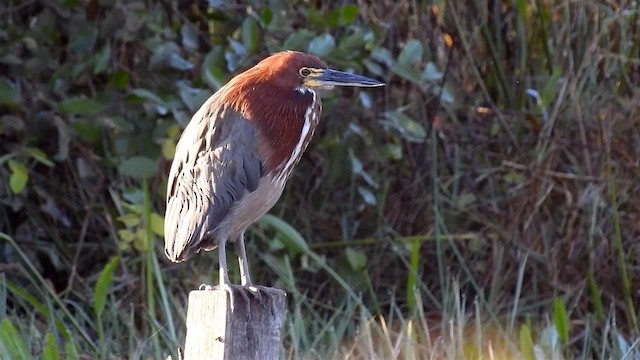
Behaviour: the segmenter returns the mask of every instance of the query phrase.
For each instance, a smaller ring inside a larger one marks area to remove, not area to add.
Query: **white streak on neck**
[[[297,91],[307,91],[311,93],[313,97],[313,99],[309,107],[305,110],[304,122],[299,139],[295,147],[291,156],[287,161],[278,176],[278,180],[284,185],[289,176],[302,153],[310,141],[308,140],[309,131],[312,131],[312,127],[314,123],[317,123],[317,119],[314,118],[319,115],[313,111],[316,107],[317,95],[315,91],[305,88],[299,87]]]

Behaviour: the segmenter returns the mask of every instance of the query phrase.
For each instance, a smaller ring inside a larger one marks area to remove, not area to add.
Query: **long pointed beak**
[[[363,76],[340,71],[331,69],[323,69],[319,74],[313,76],[313,80],[316,84],[324,87],[339,86],[371,87],[383,86],[386,84],[368,77]]]

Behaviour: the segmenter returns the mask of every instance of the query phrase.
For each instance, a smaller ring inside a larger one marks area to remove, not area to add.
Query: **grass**
[[[0,359],[164,359],[184,343],[187,292],[216,278],[215,254],[203,254],[183,265],[168,264],[162,257],[162,218],[166,167],[180,129],[199,90],[207,95],[230,75],[286,43],[294,48],[336,42],[326,58],[333,66],[355,70],[384,80],[388,85],[381,92],[346,92],[324,98],[323,123],[278,206],[251,229],[248,245],[254,280],[287,290],[289,302],[283,342],[284,359],[631,359],[640,357],[637,290],[639,249],[637,160],[640,66],[639,2],[627,1],[491,1],[470,4],[454,0],[361,3],[340,2],[276,4],[207,9],[195,6],[172,9],[135,4],[115,9],[101,3],[99,11],[70,4],[61,12],[77,19],[70,22],[37,2],[14,3],[2,12],[7,20],[0,33],[12,45],[1,49],[21,61],[4,56],[0,67],[22,76],[0,76],[0,229]],[[74,36],[95,29],[76,29],[88,15],[100,22],[133,14],[142,19],[135,36],[116,42],[100,31],[93,40]],[[168,47],[166,40],[177,46],[180,59],[202,66],[188,71],[150,67]],[[55,28],[62,35],[50,37],[40,26]],[[187,47],[190,31],[195,32],[195,47]],[[50,67],[38,65],[39,58],[53,59]],[[78,48],[87,43],[93,44],[85,54]],[[143,131],[150,139],[131,135]]]

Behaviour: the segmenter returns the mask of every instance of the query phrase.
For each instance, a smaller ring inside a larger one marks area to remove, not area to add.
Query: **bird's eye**
[[[302,68],[299,70],[299,74],[304,77],[305,77],[309,76],[311,72],[310,69],[306,68]]]

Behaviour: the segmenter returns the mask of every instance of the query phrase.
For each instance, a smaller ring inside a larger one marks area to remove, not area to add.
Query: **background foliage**
[[[0,227],[1,231],[0,352],[14,358],[162,358],[183,343],[187,291],[216,278],[215,254],[201,255],[185,265],[168,264],[161,255],[166,176],[176,141],[197,107],[232,76],[277,50],[294,49],[315,53],[334,67],[373,76],[388,83],[384,90],[342,90],[324,96],[323,122],[277,207],[250,231],[249,249],[255,282],[283,287],[291,296],[285,346],[287,358],[389,358],[477,357],[486,352],[493,328],[507,352],[530,360],[547,356],[597,358],[636,356],[639,297],[638,120],[640,116],[640,8],[636,1],[378,1],[273,1],[226,2],[87,0],[11,1],[0,6]],[[477,337],[462,336],[471,324]],[[371,322],[371,315],[383,315],[386,320]],[[408,338],[412,347],[395,346]]]

